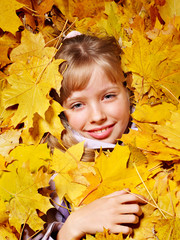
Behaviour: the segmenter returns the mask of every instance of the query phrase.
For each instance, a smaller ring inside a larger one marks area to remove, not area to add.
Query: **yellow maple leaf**
[[[19,18],[18,17],[16,13],[16,9],[17,10],[23,7],[25,5],[20,3],[15,0],[8,0],[6,1],[1,1],[0,4],[0,11],[1,17],[0,22],[0,26],[3,30],[4,31],[8,31],[13,33],[14,35],[16,31],[17,31],[19,26],[22,25],[23,25]]]
[[[76,28],[81,32],[86,34],[88,31],[92,32],[98,36],[113,36],[118,40],[123,41],[127,40],[127,33],[125,29],[129,27],[128,22],[131,17],[129,13],[128,17],[124,12],[124,8],[120,5],[112,1],[104,1],[104,3],[100,2],[95,3],[94,7],[93,9],[90,5],[86,6],[92,11],[96,7],[96,12],[93,16],[89,15],[75,22]],[[77,16],[79,16],[78,13]]]
[[[130,151],[128,146],[121,146],[117,144],[112,152],[108,157],[104,154],[100,155],[96,160],[96,165],[95,165],[99,170],[101,173],[103,179],[108,178],[110,178],[119,174],[119,170],[121,169],[125,169],[127,166],[127,162],[129,158]],[[115,168],[111,166],[116,166],[114,165],[119,164]]]
[[[54,1],[55,0],[43,0],[40,2],[31,2],[31,0],[19,0],[19,2],[24,4],[29,7],[28,8],[33,10],[34,11],[35,11],[38,16],[38,19],[35,20],[38,21],[38,27],[41,21],[42,24],[45,18],[45,14],[49,12],[51,9],[53,5]],[[31,14],[33,13],[29,14],[28,15],[26,11],[26,24],[27,24],[32,27],[32,25],[31,23],[33,18],[33,14]]]
[[[33,127],[29,129],[23,129],[21,136],[23,140],[23,143],[28,144],[38,144],[40,141],[45,132],[49,132],[58,139],[60,139],[61,133],[64,128],[65,127],[61,124],[60,119],[58,116],[63,109],[61,106],[61,105],[54,101],[51,101],[48,109],[45,113],[45,119],[44,119],[37,113],[34,114],[33,123]]]
[[[124,19],[123,18],[123,14],[119,11],[118,6],[115,2],[107,2],[105,5],[105,9],[104,14],[106,14],[108,16],[106,20],[105,18],[102,25],[102,27],[104,27],[108,35],[113,36],[117,39],[119,39],[123,32],[122,24]],[[100,20],[97,24],[99,26],[100,24]]]
[[[125,143],[129,145],[133,146],[139,149],[143,152],[150,162],[155,161],[165,161],[178,160],[180,155],[179,146],[179,111],[175,105],[163,102],[165,103],[152,106],[146,105],[138,105],[135,111],[132,115],[137,126],[140,129],[137,131],[130,129],[129,133],[123,135],[121,140]]]
[[[162,219],[157,222],[155,226],[155,229],[156,233],[155,235],[159,238],[157,239],[169,240],[167,239],[175,240],[180,239],[180,230],[179,232],[180,226],[180,219],[178,218],[174,218],[170,219]]]
[[[180,165],[177,163],[175,163],[174,166],[174,177],[175,181],[178,181],[176,182],[180,181]]]
[[[165,124],[160,126],[161,125],[158,125],[154,126],[155,131],[156,129],[156,134],[160,135],[164,138],[163,141],[166,145],[172,148],[176,148],[176,149],[180,150],[180,106],[178,111],[173,111],[171,117],[168,122],[168,119]]]
[[[96,240],[94,239],[101,240],[106,240],[104,239],[111,240],[124,240],[122,239],[127,240],[129,240],[129,237],[123,238],[123,234],[122,233],[116,234],[108,233],[110,232],[106,229],[104,229],[104,232],[100,233],[96,233],[95,237],[91,237],[93,236],[87,234],[85,239],[88,240]]]
[[[17,47],[13,49],[10,55],[11,62],[12,60],[13,62],[20,61],[28,61],[28,59],[32,56],[40,58],[43,58],[45,54],[50,60],[56,52],[57,51],[55,48],[51,47],[46,47],[44,39],[42,33],[34,34],[31,32],[27,30],[22,31],[21,44]]]
[[[124,48],[123,63],[125,71],[128,70],[133,72],[133,78],[132,87],[134,87],[136,92],[135,91],[136,101],[140,100],[144,94],[149,92],[152,87],[159,97],[160,96],[159,91],[165,92],[164,93],[177,104],[180,93],[179,81],[180,73],[179,69],[180,63],[179,59],[180,45],[173,43],[172,39],[172,35],[164,35],[162,34],[150,42],[140,32],[134,31],[132,38],[132,46],[125,49]]]
[[[38,146],[32,145],[26,146],[28,145],[23,144],[16,147],[12,152],[11,150],[10,156],[11,156],[16,160],[13,164],[13,167],[22,167],[28,169],[32,172],[37,172],[38,170],[41,166],[46,166],[48,169],[48,167],[50,163],[50,151],[47,147],[47,144],[39,144]]]
[[[73,4],[74,4],[72,0],[68,1],[64,0],[54,0],[55,5],[58,7],[58,8],[69,21],[72,21],[73,19],[72,13],[73,11]]]
[[[146,105],[141,105],[137,104],[136,107],[135,111],[132,115],[132,117],[138,121],[143,122],[156,123],[156,122],[160,124],[164,121],[170,118],[171,114],[171,111],[175,111],[176,110],[176,106],[170,103],[163,102],[162,104],[155,105],[153,106],[145,104]],[[162,113],[163,111],[163,115]]]
[[[0,153],[0,171],[7,170],[6,165],[5,167],[6,163],[5,159]]]
[[[83,142],[75,145],[70,148],[64,153],[62,151],[55,149],[54,153],[52,157],[52,169],[56,171],[57,174],[54,179],[57,193],[59,197],[60,201],[65,195],[71,202],[75,199],[80,195],[82,194],[82,193],[86,188],[83,184],[75,183],[69,173],[69,171],[74,170],[78,167],[78,164],[80,164],[80,160],[82,156],[84,149],[84,144]]]
[[[159,10],[162,17],[165,22],[167,22],[171,19],[172,19],[176,16],[180,16],[180,2],[177,0],[166,0],[165,3],[166,4],[159,9]]]
[[[169,148],[163,143],[162,138],[158,137],[154,133],[153,127],[148,124],[142,123],[137,123],[140,129],[139,131],[134,130],[130,130],[129,134],[124,134],[121,139],[124,143],[129,144],[135,147],[136,147],[142,151],[148,159],[148,161],[152,162],[156,160],[157,161],[165,161],[178,160],[179,158],[179,151],[175,149],[171,148]]]
[[[10,151],[11,150],[19,144],[19,140],[21,133],[21,132],[22,131],[18,130],[11,129],[4,132],[5,133],[0,134],[0,151],[1,155],[5,156],[9,156],[8,155]]]
[[[54,55],[54,48],[48,48],[48,51],[44,51],[43,48],[41,53],[41,57],[37,57],[40,53],[38,51],[37,56],[34,56],[34,48],[32,52],[28,49],[28,53],[26,52],[26,48],[23,48],[24,44],[26,46],[26,41],[17,48],[22,48],[25,53],[21,52],[20,56],[14,55],[13,60],[16,56],[16,62],[12,64],[9,68],[9,73],[10,75],[7,80],[11,86],[3,91],[3,97],[4,107],[6,108],[13,105],[18,104],[18,108],[13,117],[12,116],[12,120],[15,126],[20,122],[24,121],[26,127],[28,128],[32,127],[33,121],[33,117],[36,112],[45,120],[45,113],[50,105],[49,102],[50,98],[48,94],[52,88],[59,90],[61,85],[62,78],[58,70],[58,67],[62,60],[51,60]],[[39,35],[35,40],[38,41]],[[36,44],[38,45],[37,41]]]
[[[146,217],[142,219],[141,218],[140,227],[136,229],[135,229],[134,233],[133,238],[129,238],[131,239],[134,240],[143,240],[147,239],[145,238],[154,240],[158,239],[156,237],[155,225],[156,223],[160,218],[156,216],[148,216]],[[163,240],[163,238],[161,239]],[[161,240],[160,238],[159,240]]]
[[[1,240],[7,239],[7,240],[11,239],[12,240],[18,240],[18,239],[14,232],[13,233],[13,229],[12,229],[8,226],[9,227],[1,225],[0,228],[0,232]]]
[[[78,17],[78,19],[82,19],[88,17],[93,17],[97,15],[99,11],[100,11],[104,10],[104,6],[105,0],[97,0],[99,1],[93,0],[83,0],[79,2],[78,0],[69,0],[68,2],[64,0],[54,0],[55,4],[60,10],[67,18],[68,20],[72,21],[76,18],[74,17]]]
[[[6,208],[6,204],[1,198],[0,200],[0,222],[1,224],[8,220],[8,209]]]
[[[0,39],[0,53],[1,51],[0,60],[0,66],[1,68],[10,63],[11,62],[8,56],[8,52],[9,48],[13,48],[17,45],[17,41],[13,35],[8,33],[5,33]]]
[[[48,186],[49,178],[51,177],[45,174],[41,175],[41,179],[37,179],[41,182],[36,182],[36,178],[39,173],[33,175],[25,168],[19,168],[18,170],[14,169],[10,172],[6,172],[1,176],[0,181],[0,193],[2,200],[9,202],[8,208],[10,212],[9,217],[10,224],[15,227],[18,232],[20,232],[22,224],[27,223],[34,231],[42,229],[44,223],[38,216],[36,210],[37,209],[44,213],[51,207],[51,205],[48,198],[38,193],[39,184],[42,187]],[[42,183],[46,183],[45,185]]]
[[[154,187],[156,188],[157,196],[157,203],[159,207],[168,213],[167,216],[168,217],[175,217],[176,213],[176,207],[179,201],[176,195],[178,188],[178,186],[176,182],[171,180],[170,178],[170,174],[165,171],[163,172],[161,172],[155,179],[156,182]]]
[[[128,146],[122,146],[116,145],[115,149],[110,155],[106,156],[105,154],[101,154],[96,160],[95,166],[97,169],[97,173],[95,174],[90,173],[85,175],[90,184],[78,199],[79,199],[79,205],[84,204],[88,204],[96,199],[109,194],[115,191],[118,191],[126,188],[130,188],[133,192],[138,193],[136,186],[142,183],[135,168],[127,168],[127,162],[129,158],[130,152]],[[150,174],[147,167],[143,163],[143,165],[138,166],[138,171],[141,175],[145,182]],[[157,168],[157,173],[159,170]]]

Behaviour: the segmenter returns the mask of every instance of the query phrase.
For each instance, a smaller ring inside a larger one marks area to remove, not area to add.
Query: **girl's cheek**
[[[74,112],[69,114],[68,113],[67,118],[68,122],[71,127],[76,130],[81,130],[86,122],[84,113]]]

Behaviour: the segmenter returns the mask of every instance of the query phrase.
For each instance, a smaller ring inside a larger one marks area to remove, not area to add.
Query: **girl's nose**
[[[89,119],[91,123],[99,123],[97,124],[103,123],[106,119],[106,115],[104,110],[100,104],[95,104],[91,107],[90,112],[90,119]]]

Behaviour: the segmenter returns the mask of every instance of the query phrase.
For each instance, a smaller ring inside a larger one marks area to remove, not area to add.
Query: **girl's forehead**
[[[81,67],[74,67],[74,66],[69,69],[63,81],[61,96],[62,102],[63,102],[72,95],[73,92],[83,90],[89,87],[94,91],[94,88],[102,88],[105,84],[110,86],[112,83],[119,86],[122,86],[122,74],[114,74],[115,71],[113,67],[106,63],[104,64],[98,64],[94,62],[90,62],[90,64],[82,64]]]
[[[122,81],[119,77],[119,81],[118,79],[114,79],[112,75],[107,73],[105,70],[98,66],[94,68],[90,78],[86,86],[86,88],[94,88],[105,89],[109,87],[121,87],[122,85]]]
[[[98,97],[108,93],[109,92],[119,91],[121,88],[125,88],[123,86],[109,80],[108,77],[104,76],[104,78],[102,79],[98,76],[100,75],[94,75],[96,76],[92,76],[87,86],[80,90],[73,90],[70,95],[67,99],[67,101],[71,101],[84,98],[90,98],[94,96],[98,96]]]
[[[98,87],[103,88],[104,85],[108,85],[110,86],[115,84],[116,85],[117,85],[116,82],[112,82],[112,79],[111,81],[110,77],[101,67],[97,66],[93,69],[93,70],[90,78],[86,87],[86,88],[91,87],[96,87],[94,88]]]

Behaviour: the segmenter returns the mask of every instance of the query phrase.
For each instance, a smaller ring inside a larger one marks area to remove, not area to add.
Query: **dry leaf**
[[[20,134],[21,136],[21,131],[12,129],[5,131],[4,133],[0,134],[0,151],[1,155],[5,156],[9,156],[8,155],[10,151],[11,150],[15,147],[18,146],[19,142]]]
[[[50,177],[44,174],[40,180],[41,182],[36,183],[35,181],[36,175],[32,175],[26,168],[20,168],[16,171],[12,170],[14,171],[4,173],[0,179],[0,192],[1,198],[5,201],[10,202],[8,207],[10,212],[9,217],[10,224],[16,228],[19,233],[21,229],[21,225],[27,223],[35,231],[43,228],[44,222],[39,218],[37,214],[36,209],[38,209],[44,213],[51,207],[51,205],[48,198],[41,195],[38,192],[39,183],[43,187],[44,185],[42,184],[44,180],[43,178],[46,178],[46,182],[48,182]]]
[[[13,33],[14,35],[16,31],[17,31],[19,26],[22,25],[23,25],[21,21],[18,17],[16,13],[16,9],[17,10],[23,7],[25,5],[20,3],[15,0],[8,0],[6,1],[1,1],[0,6],[0,11],[1,17],[0,22],[0,26],[3,30],[4,31],[8,31]]]
[[[47,144],[39,144],[38,146],[32,145],[27,146],[23,144],[24,145],[20,145],[13,150],[10,154],[16,161],[14,163],[18,168],[22,167],[27,169],[31,172],[36,172],[38,171],[40,167],[44,166],[48,168],[48,167],[50,164],[50,151],[47,147]]]

